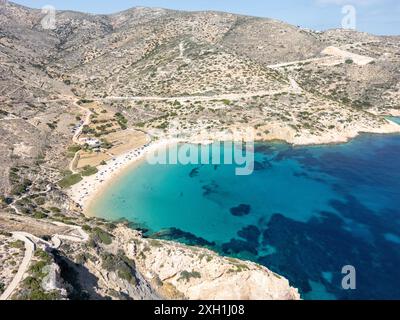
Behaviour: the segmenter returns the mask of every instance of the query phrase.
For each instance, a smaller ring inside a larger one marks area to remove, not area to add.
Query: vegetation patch
[[[95,227],[92,231],[92,236],[95,241],[98,241],[106,245],[110,245],[112,242],[112,235],[109,234],[109,233],[98,227]]]
[[[184,281],[188,282],[192,279],[199,279],[201,278],[201,274],[199,272],[195,271],[190,272],[188,271],[182,271],[180,274],[180,278],[179,276],[178,281]]]
[[[61,180],[58,183],[61,188],[68,188],[82,181],[82,176],[79,174],[72,174],[65,177]]]
[[[68,148],[68,152],[75,153],[79,151],[80,149],[81,151],[81,146],[77,145],[73,145]]]
[[[115,114],[115,117],[122,130],[126,130],[127,129],[127,125],[128,121],[122,114],[118,112],[118,113]]]
[[[98,173],[98,169],[95,167],[89,166],[89,165],[84,167],[82,172],[81,173],[82,176],[90,176],[95,174]]]
[[[135,274],[135,263],[124,255],[122,252],[115,255],[109,253],[105,253],[101,256],[102,260],[102,267],[108,271],[117,273],[118,277],[127,281],[131,284],[137,286],[137,280]]]
[[[16,240],[18,241],[11,242],[9,245],[10,247],[19,249],[23,249],[24,247],[24,242],[20,240]]]
[[[39,219],[44,219],[48,217],[45,213],[38,211],[34,213],[33,216],[34,218]]]
[[[56,290],[47,292],[42,288],[42,284],[43,280],[47,275],[45,267],[52,263],[52,257],[46,252],[42,250],[35,250],[35,257],[39,259],[36,263],[32,264],[29,270],[30,276],[29,276],[23,280],[21,290],[18,295],[13,297],[13,299],[20,300],[60,300],[62,297],[59,291]]]
[[[235,264],[232,269],[229,269],[228,272],[233,273],[237,273],[247,271],[249,270],[249,267],[247,265],[243,264]]]

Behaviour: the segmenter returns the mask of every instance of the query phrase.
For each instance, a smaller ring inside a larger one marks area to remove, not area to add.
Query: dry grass
[[[81,152],[79,162],[78,160],[77,168],[80,169],[88,165],[95,167],[99,166],[103,161],[107,161],[115,157],[125,153],[129,151],[140,147],[144,145],[148,142],[147,136],[143,133],[139,131],[129,130],[119,131],[105,136],[105,139],[113,145],[112,149],[102,152]]]

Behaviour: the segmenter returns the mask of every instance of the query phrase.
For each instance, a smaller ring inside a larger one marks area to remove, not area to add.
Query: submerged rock
[[[193,178],[198,176],[199,174],[199,168],[194,168],[194,170],[193,168],[189,174],[189,177]]]
[[[259,243],[259,239],[261,234],[261,231],[257,227],[253,225],[249,225],[249,226],[243,228],[239,231],[237,232],[238,236],[244,239],[248,242],[252,243],[252,245],[256,247]]]
[[[240,204],[239,206],[231,208],[230,211],[233,216],[244,216],[249,215],[251,210],[251,206],[246,204]]]
[[[254,255],[255,255],[259,254],[255,246],[251,243],[250,242],[237,239],[231,239],[230,242],[222,244],[222,249],[225,254],[235,254],[244,252],[248,252]]]
[[[198,237],[191,233],[183,231],[177,228],[168,228],[170,229],[165,229],[151,235],[152,238],[162,239],[169,240],[179,240],[184,243],[191,245],[206,246],[211,247],[215,246],[215,242],[210,242],[200,237]]]

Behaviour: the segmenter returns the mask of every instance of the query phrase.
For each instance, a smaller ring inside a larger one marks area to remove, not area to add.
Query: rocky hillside
[[[24,236],[26,241],[30,241],[36,245],[28,268],[12,295],[12,299],[115,299],[119,300],[168,299],[193,299],[197,300],[231,299],[235,300],[254,299],[292,300],[300,298],[298,291],[290,286],[287,280],[265,268],[253,263],[222,257],[206,249],[185,246],[172,242],[144,238],[140,232],[132,230],[122,223],[118,225],[97,219],[86,219],[82,217],[70,215],[53,216],[45,221],[37,221],[31,218],[0,213],[0,243],[1,261],[8,267],[0,273],[0,297],[13,277],[12,271],[18,269],[17,262],[21,263],[24,244],[21,240],[15,241],[7,231],[11,229]],[[81,241],[76,235],[76,224],[82,225],[82,232],[87,234],[88,241]]]
[[[101,16],[72,12],[56,12],[56,30],[42,30],[41,21],[45,16],[39,11],[8,3],[2,6],[0,15],[2,68],[7,68],[2,73],[4,82],[17,90],[19,81],[27,87],[32,95],[39,96],[43,90],[46,96],[50,92],[59,93],[66,87],[56,85],[57,80],[71,88],[78,89],[90,96],[126,96],[133,95],[144,96],[155,95],[164,96],[257,91],[283,88],[282,84],[288,81],[287,74],[270,70],[269,65],[320,57],[323,50],[329,46],[345,47],[352,52],[375,58],[374,64],[362,70],[357,69],[357,65],[352,68],[323,68],[322,73],[317,65],[312,64],[305,70],[296,70],[295,75],[303,79],[310,69],[322,77],[329,76],[333,81],[348,80],[352,85],[348,90],[357,91],[357,87],[378,86],[366,99],[377,99],[385,94],[387,90],[395,90],[399,79],[396,71],[400,62],[398,37],[378,37],[352,31],[332,30],[324,33],[305,30],[275,20],[240,16],[226,13],[208,12],[197,12],[191,13],[160,9],[136,8],[112,15]],[[313,84],[308,78],[304,81],[305,89],[309,89]],[[378,85],[385,81],[385,89]],[[15,93],[21,99],[21,90]],[[313,88],[318,91],[324,88]]]
[[[206,250],[186,247],[171,243],[145,239],[130,229],[82,217],[82,211],[72,203],[58,182],[62,179],[70,183],[83,177],[74,175],[69,164],[81,147],[74,145],[77,128],[85,123],[85,117],[93,122],[83,128],[87,136],[101,139],[104,153],[110,147],[108,127],[113,134],[123,136],[125,130],[135,130],[163,138],[183,133],[189,141],[203,141],[209,139],[226,139],[226,133],[249,127],[254,129],[258,140],[282,139],[294,144],[342,142],[362,132],[400,132],[400,127],[384,117],[400,113],[400,37],[379,37],[353,31],[335,30],[316,32],[295,27],[279,21],[217,12],[184,12],[162,9],[136,8],[111,15],[92,15],[68,11],[57,11],[55,29],[42,29],[42,11],[23,7],[7,1],[0,4],[0,201],[0,217],[8,214],[35,220],[39,224],[61,221],[85,226],[92,239],[87,243],[65,243],[49,257],[38,252],[35,262],[50,266],[47,272],[64,279],[59,293],[68,298],[152,298],[169,297],[192,298],[241,298],[291,299],[299,296],[284,279],[266,269],[250,263],[222,258]],[[8,224],[0,238],[6,251],[12,240],[2,240],[7,232],[24,231],[36,234],[22,222]],[[27,283],[16,297],[26,297],[37,283]],[[83,289],[77,285],[76,278],[82,279]],[[39,232],[38,237],[50,236]]]

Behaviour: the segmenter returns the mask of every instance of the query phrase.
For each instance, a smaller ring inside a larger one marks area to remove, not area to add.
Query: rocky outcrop
[[[43,278],[42,283],[42,288],[47,292],[57,291],[59,292],[61,297],[66,298],[67,296],[67,292],[65,288],[64,289],[64,284],[60,274],[60,268],[56,263],[52,263],[46,267],[45,266],[44,271],[47,275]]]
[[[183,298],[197,300],[222,300],[226,299],[239,300],[294,300],[301,299],[298,290],[290,286],[289,281],[266,268],[251,262],[218,256],[215,252],[206,249],[186,246],[172,242],[143,238],[139,232],[120,226],[115,231],[116,240],[119,246],[123,247],[127,256],[136,261],[138,270],[152,283],[165,298]]]

